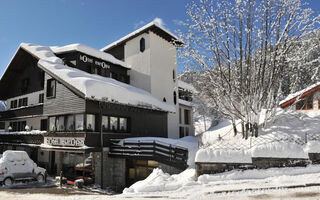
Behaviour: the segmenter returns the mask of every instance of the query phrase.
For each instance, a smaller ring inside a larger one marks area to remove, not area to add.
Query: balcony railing
[[[23,116],[38,115],[43,114],[43,104],[38,104],[40,105],[35,105],[31,106],[18,108],[16,109],[8,110],[0,112],[0,120],[2,120],[17,117]]]

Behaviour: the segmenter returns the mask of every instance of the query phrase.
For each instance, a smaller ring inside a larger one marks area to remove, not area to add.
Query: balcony
[[[30,134],[15,132],[4,132],[0,133],[0,144],[25,144],[38,145],[42,143],[43,143],[43,136],[41,133],[37,134]]]
[[[43,114],[43,104],[37,104],[39,105],[35,105],[24,107],[19,108],[15,109],[12,109],[0,112],[0,120],[3,120],[17,117],[26,116],[39,115]]]

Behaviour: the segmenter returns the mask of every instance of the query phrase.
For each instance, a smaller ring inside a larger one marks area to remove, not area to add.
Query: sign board
[[[84,146],[84,144],[85,138],[83,137],[44,137],[44,144],[52,146],[68,146],[77,147]]]
[[[92,58],[90,58],[85,55],[80,55],[79,59],[83,62],[86,63],[92,63],[103,68],[109,69],[110,67],[111,66],[102,61],[95,60]]]

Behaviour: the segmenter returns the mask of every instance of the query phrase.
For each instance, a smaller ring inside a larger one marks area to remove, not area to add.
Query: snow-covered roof
[[[150,109],[161,110],[169,112],[175,112],[174,106],[166,103],[152,96],[149,92],[118,81],[111,78],[108,78],[88,73],[75,68],[73,68],[63,64],[62,60],[55,55],[51,48],[32,44],[28,44],[22,43],[21,47],[39,59],[38,66],[44,70],[49,74],[60,81],[83,97],[89,99],[93,99],[97,100],[130,105]]]
[[[121,43],[141,33],[154,26],[160,29],[166,33],[171,37],[173,41],[177,41],[177,43],[179,43],[183,44],[183,42],[179,40],[179,38],[175,35],[166,29],[160,24],[155,20],[147,24],[133,32],[127,35],[112,43],[106,46],[99,50],[104,51],[105,51],[115,46],[116,46]]]
[[[68,45],[60,47],[54,46],[55,47],[50,47],[54,53],[58,54],[72,51],[78,51],[86,54],[103,60],[114,64],[122,66],[126,68],[130,68],[127,64],[122,61],[117,59],[113,56],[112,55],[85,45],[81,44],[71,44],[69,45]]]
[[[189,90],[191,92],[196,93],[197,92],[195,88],[190,84],[180,80],[178,80],[178,87],[183,88],[181,89]]]
[[[281,101],[280,102],[281,107],[287,107],[282,105],[283,104],[285,104],[286,102],[293,101],[297,100],[293,98],[299,97],[303,97],[305,93],[306,93],[311,90],[316,89],[317,89],[318,86],[320,86],[320,82],[318,82],[302,90],[296,92],[292,94],[289,94],[286,98]]]

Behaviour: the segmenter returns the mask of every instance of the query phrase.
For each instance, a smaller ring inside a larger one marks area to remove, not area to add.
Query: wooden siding
[[[27,94],[38,91],[43,90],[43,86],[42,82],[43,78],[43,72],[37,65],[38,60],[31,55],[23,49],[19,49],[17,53],[9,65],[8,69],[5,72],[0,82],[0,91],[1,89],[0,97],[1,101],[10,98]],[[23,80],[28,80],[26,88],[22,89]]]
[[[60,114],[75,113],[84,112],[85,110],[85,99],[82,98],[77,95],[65,86],[57,81],[56,84],[56,94],[54,98],[47,98],[46,95],[47,84],[47,80],[52,78],[47,74],[45,74],[45,87],[44,85],[45,91],[44,104],[43,109],[43,113],[49,115]]]
[[[167,124],[168,123],[167,118],[167,113],[165,112],[139,108],[123,105],[110,103],[106,103],[103,111],[103,115],[106,115],[120,117],[125,117],[129,119],[128,124],[129,122],[129,129],[130,137],[168,137]],[[88,113],[99,114],[99,105],[97,101],[86,100],[86,112]]]

